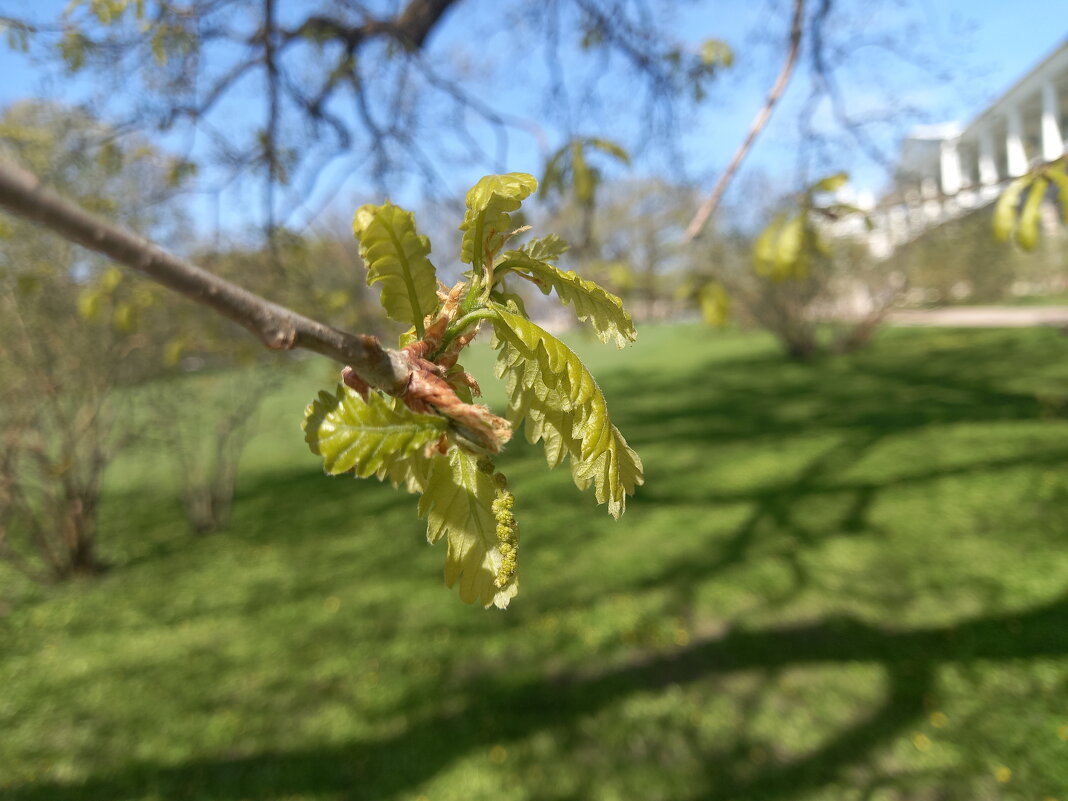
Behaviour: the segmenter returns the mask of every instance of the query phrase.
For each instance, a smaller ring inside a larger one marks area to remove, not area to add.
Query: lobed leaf
[[[508,418],[516,429],[522,422],[526,440],[532,444],[542,441],[549,468],[557,467],[568,454],[574,459],[581,459],[581,440],[574,436],[572,428],[573,420],[571,401],[557,390],[545,385],[538,362],[526,360],[521,352],[502,341],[496,371],[498,378],[505,377],[508,400]]]
[[[387,478],[395,484],[407,483],[410,489],[417,489],[422,483],[416,464],[427,446],[440,439],[447,430],[448,422],[444,417],[416,413],[402,404],[389,401],[379,392],[370,391],[366,401],[356,391],[345,385],[339,385],[334,395],[324,391],[307,407],[303,426],[306,441],[313,452],[323,458],[325,472],[331,475],[353,472],[361,478],[376,474],[380,479]]]
[[[604,344],[614,337],[618,348],[622,348],[636,339],[636,333],[631,316],[623,308],[622,300],[594,282],[580,277],[573,271],[564,271],[546,261],[533,258],[524,250],[507,252],[497,270],[509,269],[530,277],[546,295],[554,289],[563,303],[573,305],[578,319],[589,323]]]
[[[427,539],[432,544],[446,536],[447,548],[445,568],[445,584],[451,588],[458,583],[460,598],[466,603],[480,602],[487,607],[493,605],[503,609],[518,592],[518,575],[512,571],[503,586],[497,586],[497,577],[504,574],[505,559],[501,552],[493,504],[497,494],[497,488],[490,473],[479,469],[477,457],[455,447],[446,454],[435,456],[431,462],[428,476],[419,506],[419,515],[427,518]]]
[[[431,250],[428,238],[417,233],[413,214],[388,202],[380,206],[368,205],[360,207],[355,214],[353,225],[355,235],[360,244],[360,252],[368,271],[367,282],[369,286],[378,283],[382,283],[381,302],[390,319],[415,326],[421,337],[424,318],[435,311],[438,305],[436,271],[428,256]]]
[[[550,467],[560,463],[565,452],[571,456],[573,478],[581,490],[593,485],[598,503],[607,503],[611,515],[617,519],[625,510],[626,496],[644,481],[641,460],[611,422],[602,391],[578,356],[563,343],[535,324],[499,305],[494,305],[496,316],[493,321],[500,351],[496,371],[499,378],[508,373],[510,393],[509,418],[516,426],[525,419],[530,427],[526,435],[533,443],[542,438]]]
[[[534,176],[524,173],[508,173],[510,174],[485,176],[468,192],[466,200],[467,211],[460,229],[463,233],[461,248],[461,261],[471,264],[477,273],[486,264],[492,262],[492,258],[504,244],[513,229],[510,213],[518,210],[523,200],[537,189],[538,183]]]
[[[532,239],[520,249],[533,259],[552,262],[557,260],[571,248],[568,242],[555,234],[550,234],[544,237]]]

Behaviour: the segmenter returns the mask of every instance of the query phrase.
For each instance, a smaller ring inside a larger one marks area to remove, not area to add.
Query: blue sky
[[[968,121],[1068,36],[1068,5],[1062,0],[929,0],[915,4],[919,13],[894,18],[893,12],[871,19],[861,35],[873,35],[883,24],[888,31],[900,30],[909,20],[921,26],[915,46],[950,76],[945,80],[892,58],[875,65],[866,83],[843,87],[851,107],[885,109],[895,100],[917,106],[923,114],[922,122]],[[687,139],[691,149],[708,148],[703,159],[696,151],[692,157],[698,171],[715,172],[725,163],[758,109],[779,65],[758,49],[749,53],[764,63],[747,64],[746,34],[758,26],[764,6],[754,3],[728,2],[729,14],[716,15],[707,8],[693,10],[694,23],[685,29],[717,31],[730,42],[740,42],[736,82],[729,82],[730,91],[721,107],[706,109],[699,128]],[[751,154],[748,164],[773,173],[791,171],[798,143],[796,119],[808,91],[802,65],[776,111],[773,121]],[[886,179],[884,168],[856,152],[842,153],[840,167],[851,171],[856,185],[877,191]],[[897,145],[896,136],[890,134],[880,144],[893,156]]]
[[[920,112],[917,121],[968,120],[1068,36],[1068,18],[1064,0],[918,0],[911,4],[886,3],[878,6],[857,0],[838,0],[852,18],[850,35],[874,38],[889,30],[931,61],[937,73],[950,72],[948,80],[875,51],[859,51],[854,79],[845,81],[842,89],[851,107],[877,115],[889,110],[894,102],[906,102]],[[736,52],[736,66],[724,76],[687,127],[682,140],[686,176],[709,187],[747,129],[779,67],[786,24],[783,1],[723,0],[716,2],[678,2],[669,24],[679,39],[695,47],[708,37],[726,40]],[[749,156],[748,167],[780,178],[787,189],[797,174],[797,119],[809,87],[803,67],[796,75],[765,134]],[[85,95],[88,88],[82,81],[42,84],[41,74],[20,55],[0,49],[0,105],[37,94],[70,99]],[[877,190],[885,178],[885,170],[852,148],[835,149],[833,169],[849,169],[857,186]],[[461,6],[447,18],[431,43],[431,54],[454,51],[474,38],[465,26],[470,10]],[[540,173],[542,152],[533,136],[518,134],[511,140],[507,169]],[[373,196],[374,188],[358,178],[347,178],[340,170],[327,181],[342,184],[335,203],[344,208]],[[584,132],[611,136],[614,129],[636,124],[621,106],[617,119],[588,120]],[[252,223],[254,205],[235,196],[228,201],[225,224],[238,225]],[[469,165],[443,170],[446,179],[459,192],[484,170]],[[527,116],[537,112],[521,94],[506,94],[501,104]],[[390,187],[396,200],[413,204],[419,201],[418,184]],[[883,130],[876,136],[881,149],[893,155],[899,130]],[[42,16],[65,5],[65,0],[38,0],[32,7]],[[654,171],[664,169],[661,159],[636,163],[636,170]],[[26,3],[0,1],[0,13],[24,10]],[[484,0],[466,0],[492,15],[495,3]],[[548,123],[545,130],[554,146],[563,135]],[[814,117],[817,124],[830,125],[831,116],[825,108]],[[203,206],[195,212],[203,225],[213,214]],[[545,67],[533,62],[525,67],[534,78]],[[492,47],[492,37],[477,42],[480,47]]]

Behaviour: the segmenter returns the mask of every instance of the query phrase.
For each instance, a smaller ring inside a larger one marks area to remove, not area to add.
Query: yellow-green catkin
[[[493,476],[496,487],[496,496],[491,508],[496,522],[496,533],[499,543],[498,548],[502,556],[502,562],[495,578],[495,585],[499,588],[506,586],[513,578],[517,569],[517,558],[519,534],[519,528],[512,511],[515,499],[512,493],[508,491],[506,478],[499,472]]]

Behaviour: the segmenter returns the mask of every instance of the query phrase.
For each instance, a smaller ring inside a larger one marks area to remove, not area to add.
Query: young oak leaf
[[[592,281],[580,277],[573,271],[564,271],[547,261],[532,257],[526,249],[507,252],[497,270],[507,269],[529,276],[546,295],[554,289],[563,303],[573,305],[578,319],[589,323],[600,340],[606,344],[613,337],[619,349],[636,340],[636,332],[631,316],[624,309],[621,299]]]
[[[603,393],[581,360],[563,343],[533,323],[495,304],[494,330],[503,353],[498,362],[498,375],[513,371],[518,377],[520,404],[510,403],[509,415],[514,417],[520,413],[533,420],[546,445],[547,460],[560,462],[560,448],[566,448],[572,458],[572,472],[576,485],[583,490],[593,484],[598,503],[607,503],[610,514],[617,519],[625,510],[626,496],[634,493],[636,487],[644,482],[643,469],[640,458],[610,421]],[[567,436],[555,417],[552,421],[542,410],[553,409],[567,412],[571,419],[571,428]],[[555,397],[548,395],[545,390],[557,393]]]
[[[551,262],[557,260],[571,248],[568,242],[555,234],[550,234],[544,237],[532,239],[519,249],[534,259]]]
[[[644,483],[643,468],[640,458],[628,445],[620,431],[609,422],[606,413],[602,419],[591,423],[583,439],[588,455],[581,460],[572,460],[572,477],[579,490],[585,490],[593,483],[597,503],[608,503],[609,513],[616,519],[625,511],[625,494],[633,494],[635,486]]]
[[[510,213],[519,209],[523,200],[537,189],[537,181],[532,175],[524,173],[510,173],[502,175],[485,176],[469,190],[466,199],[467,211],[460,229],[463,233],[461,248],[461,261],[472,265],[477,275],[482,268],[505,243],[513,229]]]
[[[332,476],[353,471],[358,477],[367,477],[373,474],[397,484],[404,482],[413,490],[422,484],[415,462],[423,459],[422,454],[426,446],[440,439],[447,429],[448,421],[441,416],[415,413],[401,404],[394,405],[376,391],[369,392],[366,401],[353,389],[345,385],[339,385],[334,395],[322,390],[316,400],[307,407],[303,426],[307,442],[312,452],[322,457],[325,471]]]
[[[387,481],[395,488],[404,487],[407,492],[415,494],[422,494],[429,472],[433,451],[426,448],[419,448],[393,458],[386,459],[382,467],[374,473],[380,481]],[[411,411],[400,399],[385,397],[384,401],[403,414]]]
[[[390,319],[414,325],[419,335],[422,335],[424,318],[435,311],[438,305],[436,271],[428,256],[431,250],[430,242],[426,236],[417,233],[413,213],[387,202],[381,206],[365,205],[356,210],[353,225],[354,233],[360,244],[360,254],[366,264],[368,286],[382,283],[381,302]]]
[[[541,377],[539,365],[524,360],[521,353],[502,340],[495,370],[497,378],[507,377],[508,418],[516,431],[522,423],[526,439],[533,445],[542,440],[548,466],[554,469],[569,455],[574,459],[581,459],[581,441],[574,436],[572,429],[573,418],[571,401],[557,390],[548,388]]]
[[[427,518],[427,539],[432,544],[444,537],[448,538],[444,581],[449,588],[458,584],[460,599],[466,603],[480,602],[487,608],[492,605],[503,609],[518,592],[518,575],[513,563],[509,569],[501,550],[503,540],[498,537],[496,516],[493,505],[498,493],[492,475],[479,469],[477,457],[455,447],[446,454],[435,456],[431,461],[429,473],[419,505],[419,515]],[[502,587],[497,584],[498,576],[502,578]]]

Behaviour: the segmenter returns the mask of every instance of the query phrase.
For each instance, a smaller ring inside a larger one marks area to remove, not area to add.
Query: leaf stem
[[[435,361],[448,347],[454,340],[472,326],[483,320],[496,316],[496,312],[491,308],[481,307],[467,313],[452,322],[446,329],[442,337],[441,344],[432,355],[431,361]]]

